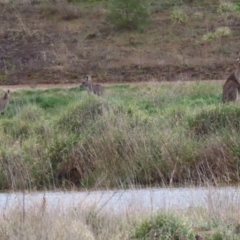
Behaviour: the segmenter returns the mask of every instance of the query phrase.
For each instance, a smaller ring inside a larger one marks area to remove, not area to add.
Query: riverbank
[[[80,239],[84,240],[97,239],[115,240],[120,239],[159,239],[163,240],[167,238],[194,240],[196,235],[200,235],[206,240],[232,239],[235,240],[239,239],[239,206],[240,192],[238,187],[217,188],[209,187],[207,188],[179,188],[149,189],[83,192],[72,191],[68,192],[60,192],[10,193],[0,194],[0,202],[1,214],[0,221],[1,225],[0,232],[1,239],[32,239],[36,238],[41,239]]]

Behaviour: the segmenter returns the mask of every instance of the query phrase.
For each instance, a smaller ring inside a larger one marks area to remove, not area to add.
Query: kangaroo
[[[223,86],[222,101],[224,103],[231,101],[236,101],[239,99],[240,89],[240,53],[239,51],[238,56],[236,61],[237,63],[237,67],[235,71],[229,76]]]
[[[86,80],[82,82],[82,83],[80,87],[85,87],[87,88],[89,93],[93,93],[99,96],[103,94],[105,90],[105,89],[102,85],[98,84],[93,84],[91,78],[91,77],[89,74],[86,78]]]
[[[4,95],[3,96],[0,100],[0,110],[1,114],[4,114],[4,111],[8,104],[10,99],[10,90],[7,90],[7,92],[4,91]]]

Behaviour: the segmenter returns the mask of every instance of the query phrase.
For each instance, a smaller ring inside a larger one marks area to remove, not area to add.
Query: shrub
[[[174,9],[171,14],[171,16],[170,16],[172,21],[175,23],[184,23],[188,21],[188,17],[186,13],[185,13],[183,9]]]
[[[192,231],[191,231],[189,226],[182,222],[182,220],[177,217],[170,214],[166,214],[162,213],[150,219],[144,221],[136,228],[135,233],[134,239],[190,239],[194,239],[194,237]]]
[[[109,10],[108,18],[116,27],[124,29],[133,30],[141,30],[144,28],[148,21],[149,16],[148,9],[149,9],[148,2],[147,0],[109,0],[108,8]]]

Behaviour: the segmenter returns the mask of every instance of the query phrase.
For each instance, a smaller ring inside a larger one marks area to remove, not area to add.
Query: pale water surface
[[[133,189],[123,190],[91,191],[77,192],[79,191],[57,192],[38,192],[26,193],[24,194],[20,192],[14,193],[0,193],[0,210],[2,211],[11,209],[16,206],[23,207],[30,207],[36,204],[41,204],[45,195],[46,205],[49,208],[57,208],[63,210],[70,207],[77,207],[75,208],[86,206],[96,205],[99,209],[116,212],[123,211],[131,208],[136,210],[147,209],[151,210],[166,209],[185,209],[191,207],[200,206],[207,207],[213,203],[215,207],[219,204],[220,207],[223,203],[240,204],[240,188],[234,187],[215,188],[211,187],[212,188],[165,188]]]

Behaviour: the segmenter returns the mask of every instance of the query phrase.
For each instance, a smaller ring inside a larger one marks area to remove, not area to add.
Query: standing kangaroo
[[[2,98],[0,100],[0,110],[1,114],[4,114],[4,111],[8,104],[10,99],[10,90],[7,90],[7,92],[4,92],[4,94]]]
[[[239,99],[240,89],[240,53],[239,51],[238,56],[236,61],[237,63],[237,67],[235,71],[230,75],[226,81],[223,86],[222,101],[224,103],[231,101],[236,101]]]
[[[105,90],[105,89],[102,85],[98,84],[93,84],[91,78],[91,77],[92,76],[88,75],[85,80],[86,81],[83,81],[80,87],[85,87],[87,88],[89,93],[91,93],[91,92],[99,96],[103,94]]]

